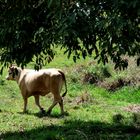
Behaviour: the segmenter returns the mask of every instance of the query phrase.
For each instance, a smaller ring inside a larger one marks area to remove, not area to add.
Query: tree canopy
[[[115,64],[115,68],[122,66],[124,67],[127,66],[127,61],[122,59],[122,55],[137,56],[137,64],[140,65],[140,1],[138,0],[70,0],[21,0],[1,0],[0,3],[0,61],[3,66],[5,66],[9,63],[15,62],[19,65],[23,66],[30,62],[35,55],[36,57],[36,63],[39,64],[43,63],[44,60],[49,62],[54,56],[53,47],[59,45],[63,48],[65,48],[65,54],[66,52],[69,58],[72,55],[74,62],[81,56],[85,57],[94,53],[94,58],[100,62],[107,63],[110,58]]]

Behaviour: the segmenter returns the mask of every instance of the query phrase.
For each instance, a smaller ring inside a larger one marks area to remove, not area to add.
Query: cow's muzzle
[[[8,75],[7,77],[6,75],[6,80],[10,80]]]

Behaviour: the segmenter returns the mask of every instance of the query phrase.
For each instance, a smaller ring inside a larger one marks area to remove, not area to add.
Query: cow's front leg
[[[27,105],[28,99],[26,98],[24,98],[24,104],[23,113],[26,113],[27,111]]]
[[[41,107],[39,100],[39,95],[36,95],[34,96],[36,105],[39,107],[40,111],[44,114],[45,112],[44,108]]]

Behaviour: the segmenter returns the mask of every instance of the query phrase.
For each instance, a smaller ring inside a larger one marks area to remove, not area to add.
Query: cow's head
[[[18,76],[20,71],[18,67],[16,66],[10,66],[8,70],[8,75],[6,77],[7,80],[16,80]]]

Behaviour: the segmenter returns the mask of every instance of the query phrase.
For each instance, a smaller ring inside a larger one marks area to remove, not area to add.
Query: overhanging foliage
[[[55,44],[61,44],[65,49],[69,58],[73,52],[73,60],[76,61],[81,55],[85,58],[87,55],[95,53],[95,58],[100,62],[107,63],[109,58],[116,64],[116,68],[121,66],[126,67],[127,65],[127,60],[123,60],[121,56],[124,55],[134,56],[138,56],[137,63],[139,66],[140,62],[140,43],[139,45],[140,37],[140,4],[139,0],[90,0],[66,0],[68,1],[60,0],[21,0],[23,1],[15,0],[1,0],[0,3],[0,56],[1,54],[0,60],[3,65],[6,65],[9,61],[11,64],[14,60],[19,66],[21,63],[22,67],[32,60],[33,56],[37,56],[36,64],[41,64],[43,59],[40,53],[44,53],[47,62],[54,58],[54,53],[52,47]]]

